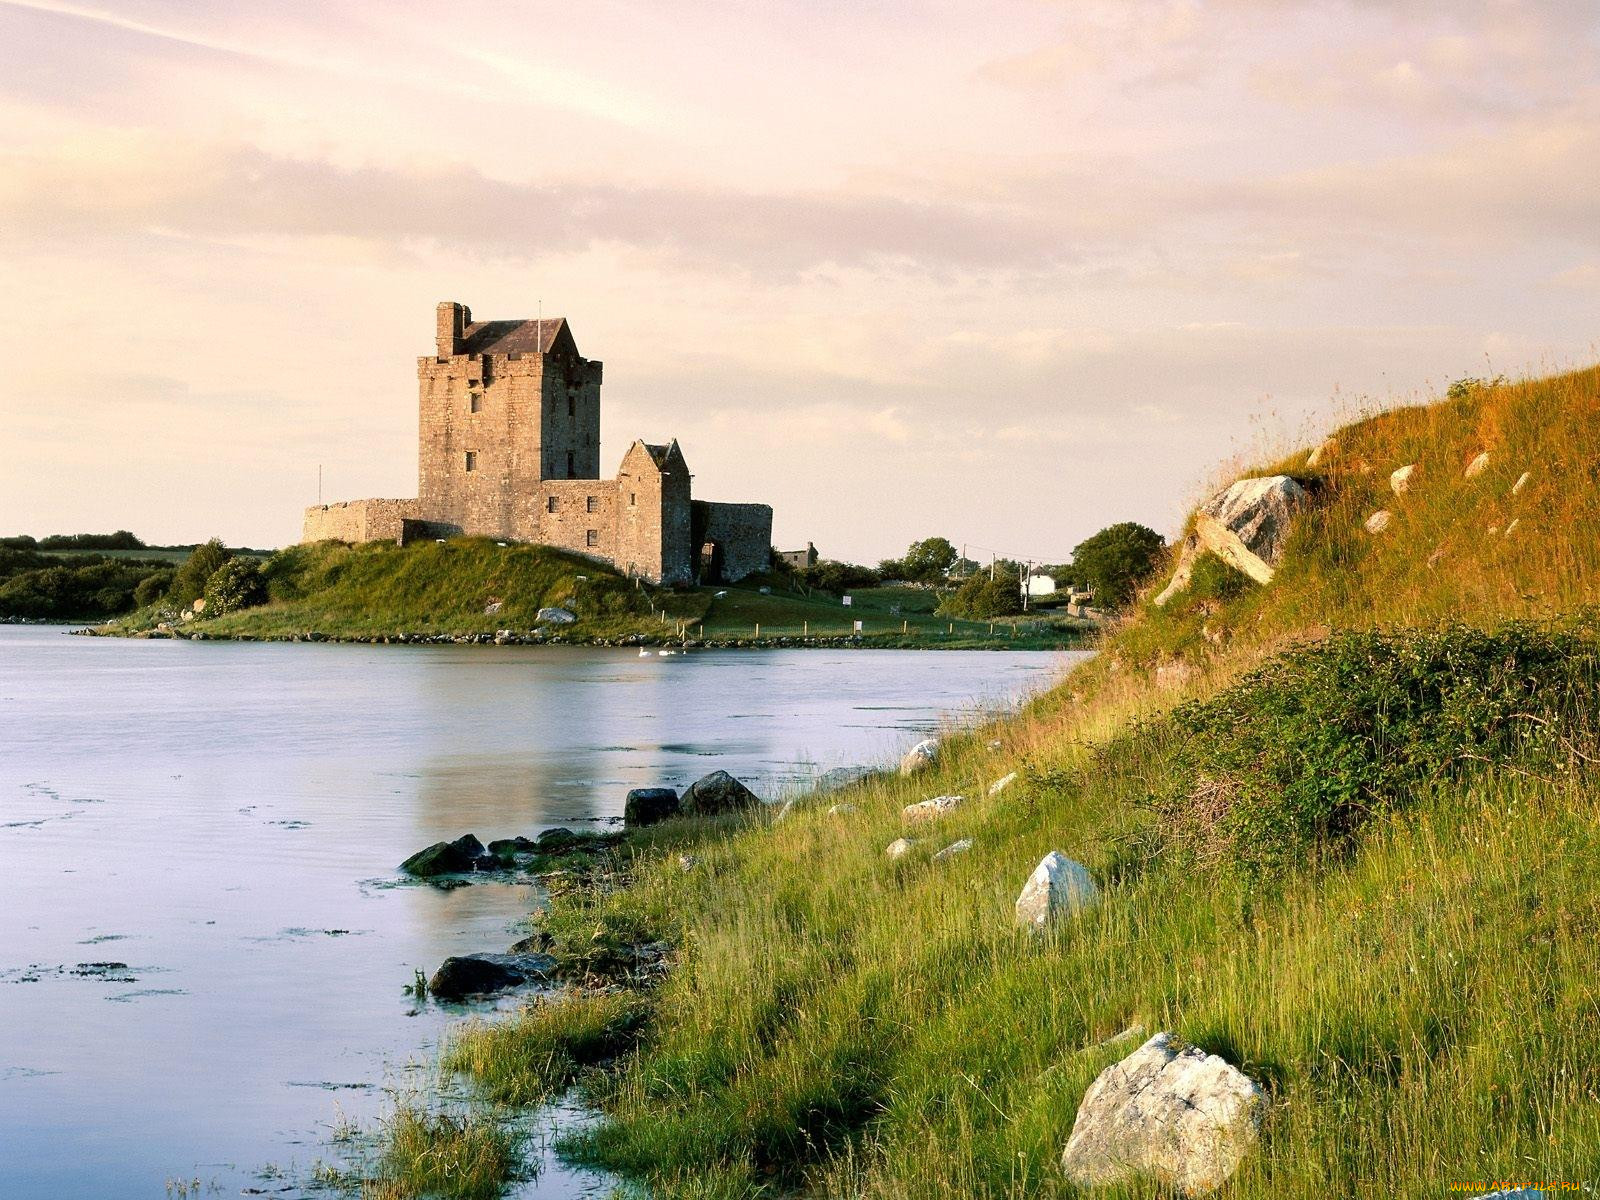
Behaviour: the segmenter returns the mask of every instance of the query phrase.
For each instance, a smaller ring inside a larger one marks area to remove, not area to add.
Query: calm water
[[[634,651],[477,647],[423,648],[146,642],[66,637],[57,629],[0,626],[0,1197],[166,1197],[169,1181],[202,1180],[202,1195],[281,1189],[330,1153],[328,1133],[340,1114],[360,1120],[381,1114],[394,1092],[426,1085],[439,1033],[466,1010],[412,1002],[401,988],[450,953],[505,949],[538,896],[530,886],[490,883],[450,891],[399,883],[394,865],[420,846],[471,831],[486,841],[558,825],[606,828],[630,786],[684,783],[723,766],[772,796],[826,767],[886,761],[946,715],[1001,704],[1047,683],[1080,654],[726,651],[641,660]],[[605,1183],[553,1160],[517,1196],[603,1195]]]

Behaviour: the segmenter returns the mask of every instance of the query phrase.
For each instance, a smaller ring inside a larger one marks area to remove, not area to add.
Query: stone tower
[[[544,480],[598,480],[601,364],[581,357],[564,318],[475,322],[467,306],[445,301],[436,308],[436,355],[419,359],[419,502],[430,520],[489,535],[522,540],[538,540],[538,518],[526,501]]]

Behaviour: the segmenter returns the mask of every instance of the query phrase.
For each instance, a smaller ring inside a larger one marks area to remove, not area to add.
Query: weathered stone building
[[[397,541],[465,534],[552,545],[605,561],[630,574],[658,583],[731,582],[770,567],[772,509],[768,505],[714,503],[692,498],[692,476],[676,440],[663,445],[635,441],[624,455],[616,478],[599,478],[601,363],[581,357],[565,319],[475,322],[466,306],[446,301],[437,308],[435,353],[419,359],[419,486],[416,500],[370,499],[315,506],[306,510],[302,540]]]

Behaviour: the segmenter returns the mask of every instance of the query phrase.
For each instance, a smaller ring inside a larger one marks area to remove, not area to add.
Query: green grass
[[[495,1200],[502,1195],[505,1184],[516,1174],[519,1164],[519,1138],[491,1114],[473,1111],[457,1114],[428,1111],[411,1103],[402,1103],[384,1122],[380,1134],[383,1149],[372,1170],[337,1175],[333,1181],[359,1193],[363,1200]]]
[[[1072,1196],[1058,1162],[1084,1089],[1129,1047],[1105,1041],[1128,1026],[1168,1030],[1239,1065],[1267,1089],[1265,1137],[1225,1193],[1232,1198],[1450,1195],[1452,1184],[1511,1178],[1600,1183],[1600,796],[1593,659],[1600,496],[1589,476],[1600,455],[1600,371],[1476,390],[1438,405],[1381,415],[1343,431],[1333,465],[1309,471],[1303,451],[1282,462],[1314,487],[1277,581],[1264,589],[1206,563],[1189,593],[1162,611],[1144,605],[1110,635],[1102,656],[1012,718],[947,740],[939,766],[925,777],[877,776],[783,819],[665,827],[631,846],[632,887],[559,896],[545,919],[559,937],[663,938],[678,948],[675,969],[653,992],[638,1049],[588,1083],[607,1120],[569,1140],[568,1152],[642,1177],[661,1197],[809,1195],[871,1198]],[[1011,905],[1035,862],[1053,848],[1086,863],[1103,888],[1103,903],[1038,938],[1014,928]],[[883,857],[906,803],[953,791],[969,798],[896,863]],[[1412,493],[1385,496],[1389,471],[1413,460],[1424,466]],[[1397,514],[1389,532],[1374,539],[1360,523],[1380,503]],[[546,1020],[526,1037],[550,1056],[560,1027]],[[942,863],[929,852],[966,836],[974,849]],[[1462,467],[1487,446],[1491,468],[1469,480]],[[1015,769],[1020,782],[991,799],[987,783]],[[1132,1183],[1102,1196],[1156,1195]]]
[[[864,621],[863,644],[886,647],[1057,649],[1083,638],[1087,625],[1055,618],[994,622],[953,622],[931,615],[935,594],[915,589],[868,589],[850,609],[824,593],[802,594],[771,578],[730,587],[673,590],[644,587],[591,560],[545,547],[464,538],[408,545],[319,543],[288,547],[264,563],[271,601],[259,607],[176,626],[184,632],[223,638],[288,638],[314,633],[337,640],[533,631],[540,607],[565,607],[579,616],[577,624],[551,628],[569,642],[638,638],[665,641],[688,637],[756,643],[852,637],[854,619]],[[107,626],[108,632],[144,632],[176,615],[157,606]]]
[[[441,1055],[443,1069],[473,1077],[486,1097],[501,1104],[529,1105],[543,1101],[575,1081],[583,1068],[613,1059],[633,1046],[646,1011],[642,998],[626,992],[571,993],[537,999],[508,1020],[471,1022],[452,1031]]]

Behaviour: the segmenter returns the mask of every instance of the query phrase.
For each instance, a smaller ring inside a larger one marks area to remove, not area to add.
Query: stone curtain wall
[[[536,534],[530,540],[597,558],[621,567],[626,566],[618,560],[618,525],[617,518],[618,484],[616,480],[548,480],[540,484],[530,503]],[[556,510],[549,510],[552,500]]]
[[[366,499],[314,506],[305,510],[301,542],[336,540],[347,542],[386,541],[401,542],[405,522],[418,520],[420,513],[420,501],[413,499]]]
[[[720,549],[721,579],[702,578],[702,582],[736,582],[750,575],[770,570],[773,509],[765,504],[707,502],[698,500],[694,504],[696,553],[705,543],[715,543]]]

